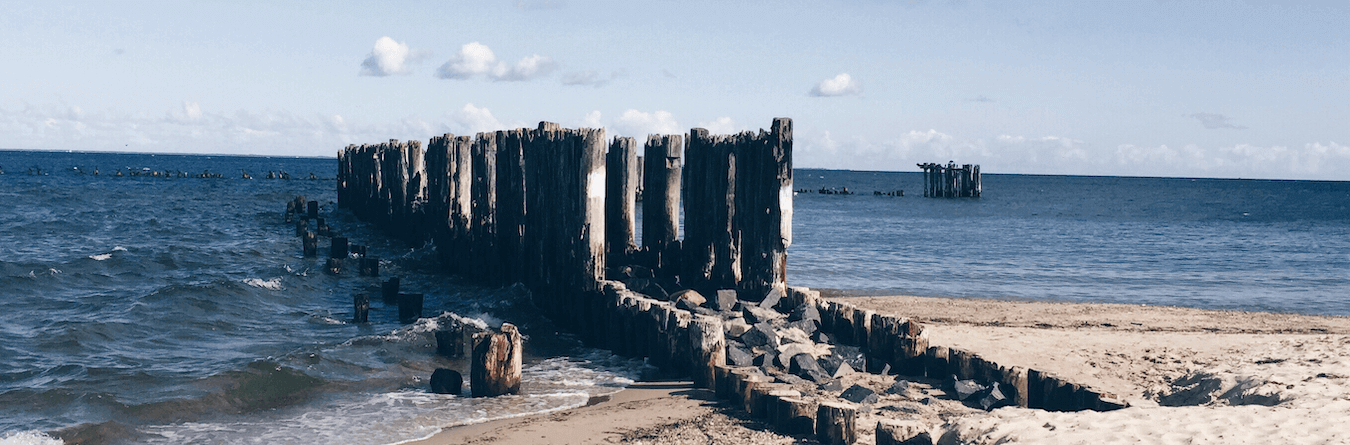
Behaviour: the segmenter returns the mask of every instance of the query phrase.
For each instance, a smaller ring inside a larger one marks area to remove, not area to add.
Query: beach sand
[[[1129,408],[1110,412],[1061,413],[1006,407],[994,410],[864,409],[859,416],[860,443],[872,443],[871,428],[879,418],[914,419],[931,426],[941,443],[1044,443],[1055,444],[1102,443],[1350,443],[1350,320],[1346,318],[1131,305],[1034,302],[889,296],[853,296],[840,292],[825,292],[826,297],[844,300],[861,307],[925,322],[933,345],[965,348],[1004,366],[1021,366],[1042,370],[1112,393],[1132,404]],[[506,420],[450,429],[421,444],[497,443],[812,443],[809,438],[778,435],[739,411],[713,401],[710,393],[684,383],[639,383],[600,403],[559,413]],[[914,395],[908,406],[921,407]]]

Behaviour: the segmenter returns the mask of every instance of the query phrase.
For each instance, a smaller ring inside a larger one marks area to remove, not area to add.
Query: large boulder
[[[754,366],[753,362],[754,356],[750,351],[737,344],[728,342],[727,349],[726,360],[728,365],[737,367]]]
[[[757,323],[748,331],[739,338],[745,345],[751,348],[777,349],[780,344],[779,336],[770,324],[766,323]]]
[[[729,311],[733,309],[737,301],[737,291],[730,289],[717,290],[715,297],[709,300],[709,307],[719,311]]]
[[[809,354],[798,354],[789,360],[790,365],[788,371],[792,374],[815,383],[819,383],[824,381],[829,380],[829,376],[817,363],[815,359]]]
[[[785,315],[774,310],[751,305],[744,305],[742,311],[744,317],[750,324],[766,323],[786,318]]]
[[[695,307],[699,307],[705,304],[706,298],[695,290],[689,289],[685,289],[672,293],[670,296],[671,301],[675,301],[678,307],[681,302],[686,302],[691,308],[685,310],[691,310]]]

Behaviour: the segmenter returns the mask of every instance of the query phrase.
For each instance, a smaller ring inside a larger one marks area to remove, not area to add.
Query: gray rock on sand
[[[790,360],[789,373],[815,383],[820,383],[829,379],[828,374],[824,371],[810,354],[799,354],[794,356]]]
[[[854,403],[863,404],[873,404],[880,400],[876,392],[868,388],[855,384],[844,391],[840,394],[840,398],[847,400]]]

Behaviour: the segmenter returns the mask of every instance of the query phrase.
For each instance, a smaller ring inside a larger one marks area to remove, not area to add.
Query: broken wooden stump
[[[853,404],[834,402],[821,402],[818,407],[816,418],[816,437],[821,445],[845,445],[855,443],[857,439],[856,424],[856,408]]]
[[[506,394],[514,394],[519,392],[522,372],[522,338],[516,327],[509,323],[504,323],[499,332],[482,332],[475,334],[471,365],[471,392],[474,397],[489,397]]]

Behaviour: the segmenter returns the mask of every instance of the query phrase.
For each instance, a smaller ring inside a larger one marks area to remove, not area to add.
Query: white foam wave
[[[0,434],[0,445],[62,445],[63,441],[59,439],[52,437],[40,431],[9,431]]]
[[[128,250],[122,246],[116,246],[109,251],[105,253],[100,254],[90,255],[89,258],[97,261],[103,261],[111,258],[115,252],[124,252]]]
[[[283,289],[281,282],[281,278],[277,277],[269,280],[264,280],[257,278],[251,278],[244,280],[244,283],[254,287],[277,291]]]

